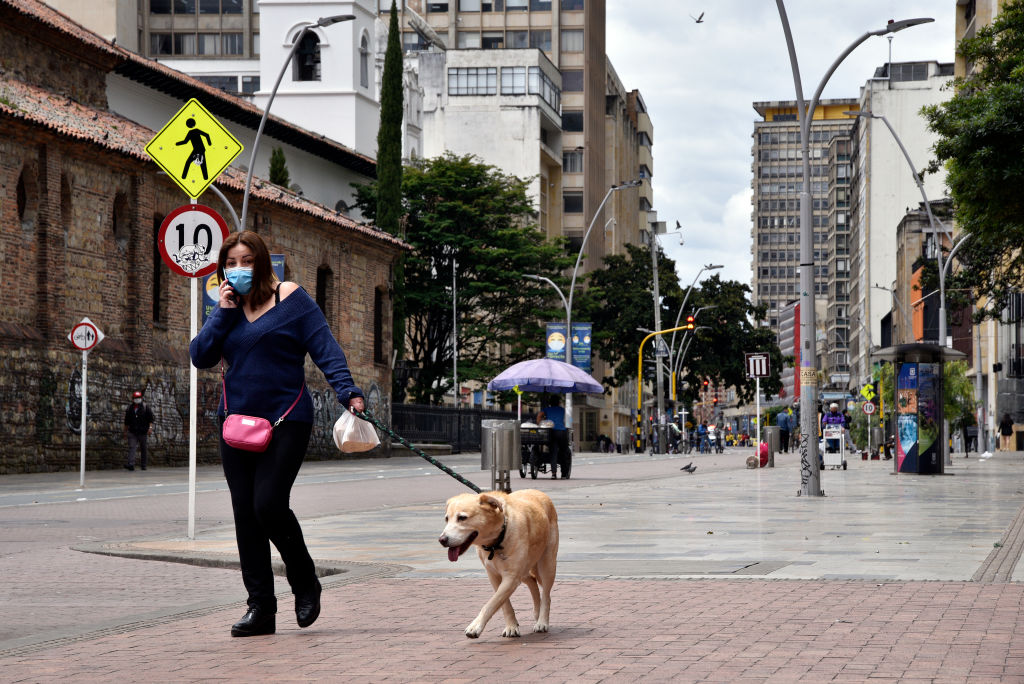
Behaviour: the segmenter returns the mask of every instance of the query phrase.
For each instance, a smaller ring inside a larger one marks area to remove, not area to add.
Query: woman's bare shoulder
[[[299,284],[289,281],[285,281],[280,284],[280,297],[282,300],[286,298],[300,288]]]

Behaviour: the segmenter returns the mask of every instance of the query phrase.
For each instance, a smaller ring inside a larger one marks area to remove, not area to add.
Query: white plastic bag
[[[355,453],[369,451],[380,444],[376,431],[372,424],[354,415],[346,410],[335,423],[333,434],[336,446],[344,453]]]

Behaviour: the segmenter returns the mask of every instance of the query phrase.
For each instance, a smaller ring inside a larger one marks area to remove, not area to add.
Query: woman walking
[[[299,524],[290,507],[290,492],[308,447],[313,421],[313,402],[305,386],[304,364],[307,353],[322,371],[342,404],[352,410],[364,410],[363,394],[353,381],[344,355],[316,302],[294,282],[278,282],[272,270],[269,251],[261,237],[250,230],[229,235],[222,245],[218,258],[219,303],[189,347],[192,360],[199,369],[222,365],[223,394],[218,411],[222,423],[227,412],[278,421],[269,444],[263,452],[235,449],[220,438],[220,454],[231,497],[243,583],[248,593],[248,609],[243,618],[232,626],[231,635],[241,637],[275,633],[277,607],[269,543],[277,548],[286,567],[286,577],[295,598],[296,619],[299,627],[308,627],[319,617],[321,586]]]

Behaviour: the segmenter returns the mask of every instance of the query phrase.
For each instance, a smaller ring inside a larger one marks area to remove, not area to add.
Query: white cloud
[[[689,283],[704,263],[724,263],[723,277],[750,283],[750,221],[751,151],[755,101],[795,99],[792,71],[776,3],[764,0],[607,0],[607,52],[626,89],[639,89],[654,124],[654,203],[660,219],[672,227],[677,219],[684,226],[685,246],[679,249],[677,239],[663,240],[663,247],[676,262],[681,282]],[[850,3],[827,0],[789,0],[785,2],[801,71],[805,96],[809,98],[827,68],[845,47],[867,31],[883,27],[887,20],[931,15],[937,22],[895,33],[892,43],[892,61],[929,60],[952,62],[954,49],[954,3],[934,0],[859,0]],[[823,97],[857,97],[864,82],[889,59],[890,43],[883,37],[871,37],[843,62],[826,87]],[[690,18],[705,11],[704,22],[698,25]]]

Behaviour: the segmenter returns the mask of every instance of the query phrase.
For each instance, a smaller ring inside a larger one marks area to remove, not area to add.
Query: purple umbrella
[[[572,365],[553,359],[544,358],[520,362],[508,368],[493,379],[486,387],[492,391],[512,390],[517,386],[521,392],[581,393],[590,393],[601,394],[604,390],[600,383],[584,371]]]

